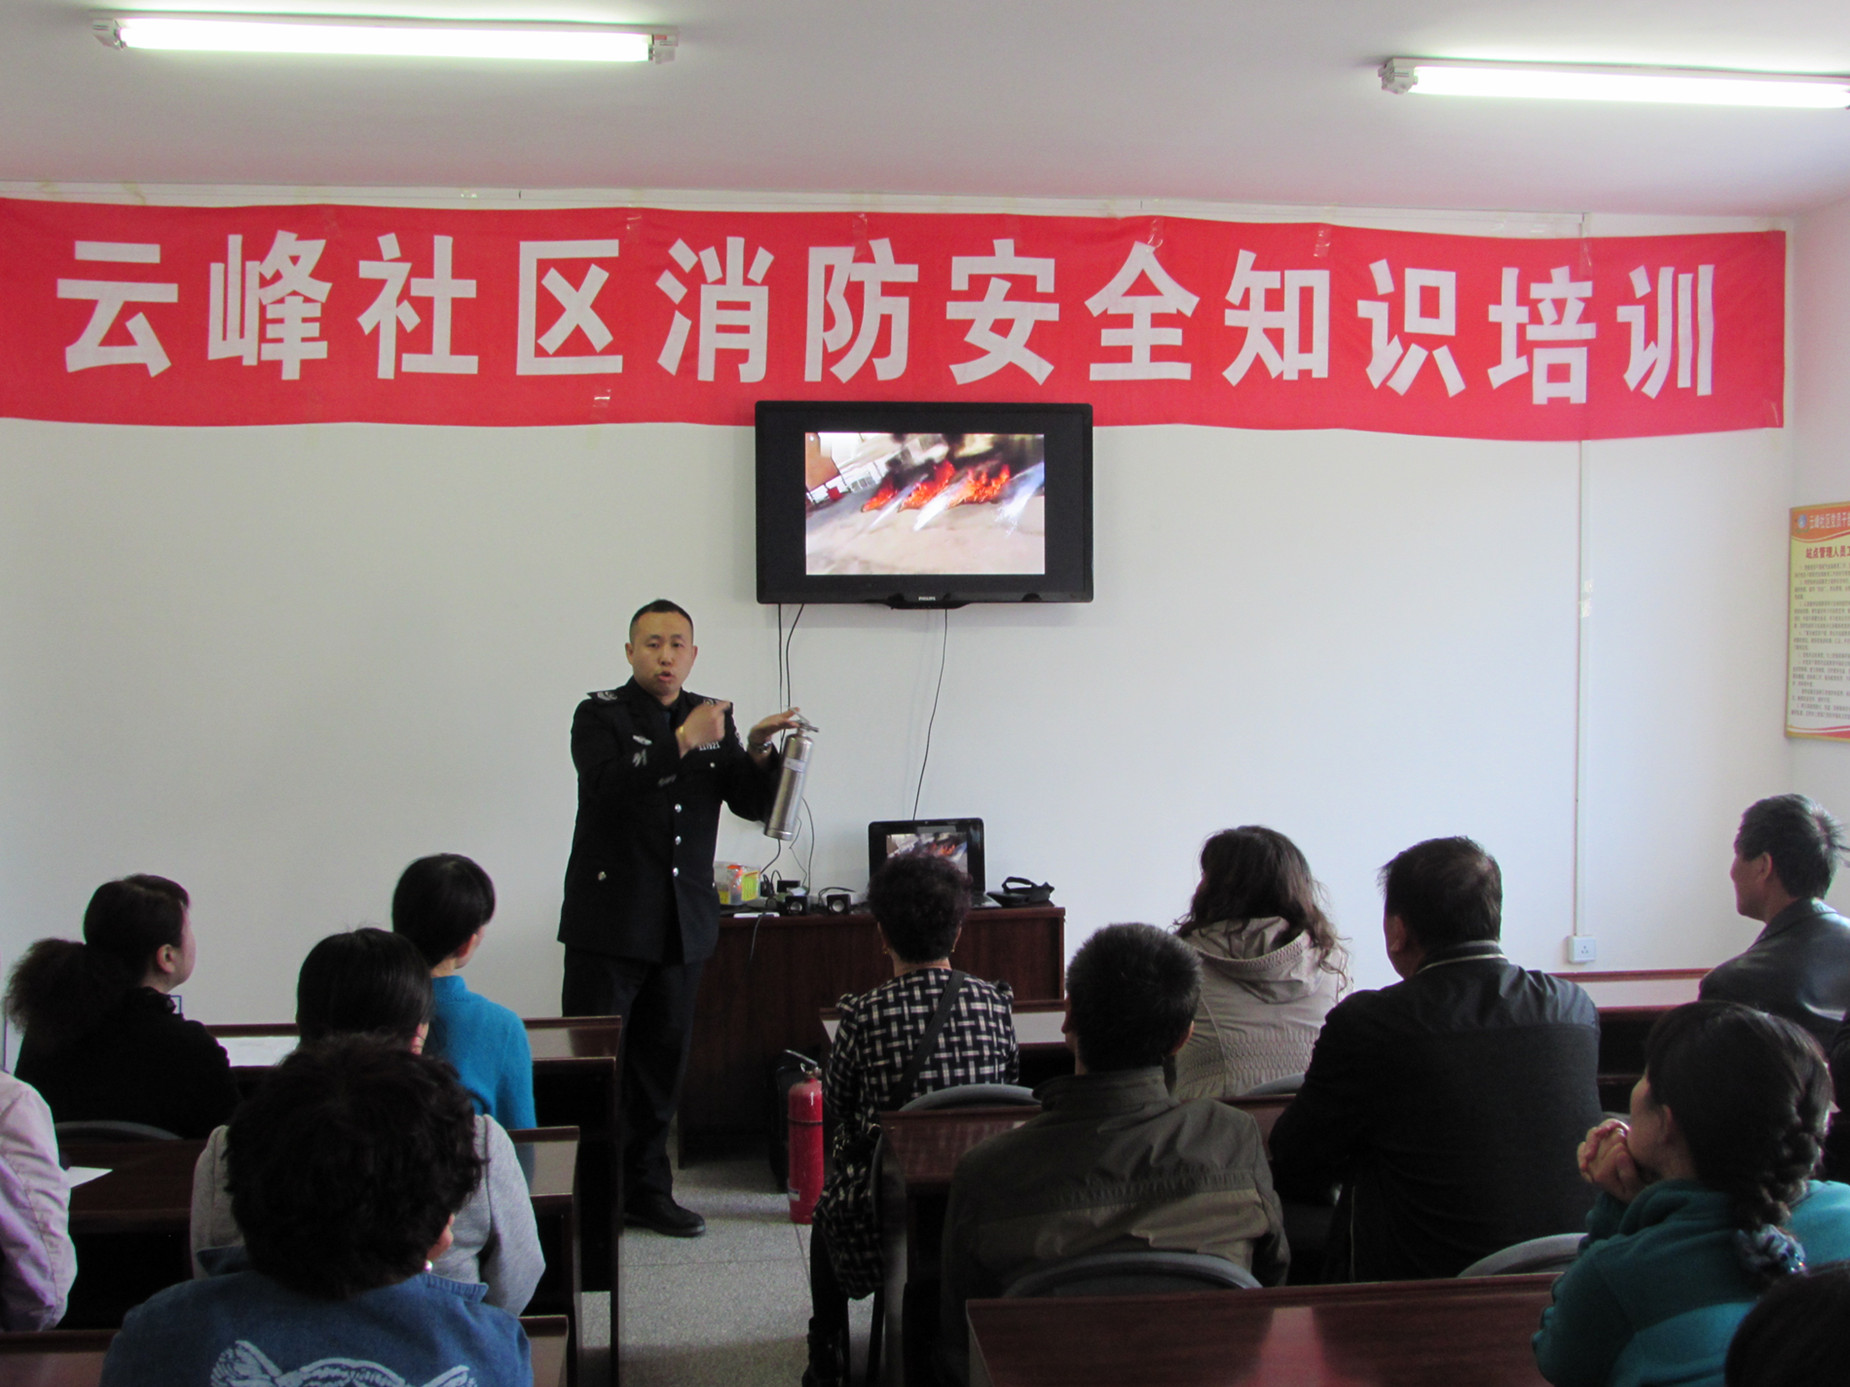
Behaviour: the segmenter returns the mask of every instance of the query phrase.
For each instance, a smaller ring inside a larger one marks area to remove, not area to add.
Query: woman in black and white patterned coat
[[[962,1084],[1016,1081],[1017,1049],[1012,1020],[1011,987],[963,977],[949,1014],[908,1092],[901,1092],[909,1062],[953,976],[949,957],[970,904],[970,881],[950,863],[932,854],[912,853],[891,857],[872,878],[867,899],[893,963],[894,977],[866,994],[840,1000],[840,1022],[824,1077],[824,1099],[833,1120],[832,1171],[816,1207],[811,1245],[812,1313],[805,1387],[831,1387],[846,1375],[847,1300],[871,1294],[883,1280],[877,1198],[871,1179],[877,1113],[898,1108],[918,1094]]]

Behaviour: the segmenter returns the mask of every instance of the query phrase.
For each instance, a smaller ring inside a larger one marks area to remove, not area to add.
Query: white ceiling
[[[1373,69],[1393,55],[1545,58],[1850,72],[1850,5],[1841,0],[1151,0],[560,0],[280,3],[278,11],[671,23],[682,35],[674,64],[629,67],[188,56],[108,51],[88,34],[91,8],[75,0],[0,0],[0,179],[28,181],[548,189],[662,189],[1201,200],[1237,203],[1710,214],[1788,214],[1850,196],[1850,113],[1465,102],[1386,95]]]

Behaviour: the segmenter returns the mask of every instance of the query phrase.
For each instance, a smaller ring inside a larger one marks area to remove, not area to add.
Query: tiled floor
[[[757,1156],[691,1165],[677,1172],[676,1199],[707,1217],[708,1232],[697,1239],[674,1239],[633,1228],[625,1231],[621,1255],[621,1384],[630,1387],[796,1387],[805,1365],[805,1332],[808,1316],[808,1228],[790,1223],[787,1197],[774,1187],[765,1157]],[[852,1306],[857,1366],[864,1355],[870,1302],[861,1300]]]

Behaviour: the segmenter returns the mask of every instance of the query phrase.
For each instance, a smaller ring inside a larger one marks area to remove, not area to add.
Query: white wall
[[[101,879],[143,869],[172,874],[194,891],[202,964],[185,991],[189,1014],[223,1021],[287,1016],[299,957],[324,932],[385,917],[395,875],[411,857],[443,849],[476,855],[496,878],[503,904],[471,984],[530,1015],[556,1008],[559,949],[552,939],[575,799],[566,732],[578,697],[623,679],[622,624],[635,605],[665,593],[695,612],[702,655],[691,684],[759,716],[775,704],[775,611],[754,604],[750,432],[686,425],[479,431],[354,425],[205,431],[0,423],[0,958],[47,933],[74,934],[87,895]],[[1078,607],[973,607],[955,613],[922,813],[982,815],[990,827],[990,874],[1052,880],[1069,912],[1069,947],[1111,919],[1171,920],[1187,903],[1199,841],[1216,827],[1261,820],[1294,836],[1328,886],[1363,984],[1387,982],[1373,872],[1396,850],[1427,835],[1470,832],[1503,862],[1509,952],[1530,965],[1558,967],[1573,914],[1579,448],[1574,445],[1168,427],[1100,430],[1097,440],[1096,602]],[[1606,968],[1713,963],[1746,942],[1722,875],[1739,808],[1792,776],[1782,725],[1784,509],[1793,486],[1783,433],[1744,433],[1589,445],[1584,529],[1597,590],[1587,638],[1586,918]],[[809,790],[817,824],[812,885],[864,885],[864,823],[909,814],[938,664],[939,614],[812,607],[792,644],[796,698],[823,728]],[[771,843],[736,820],[722,830],[721,857],[764,861]],[[1505,228],[1407,216],[1401,226],[1471,232]]]
[[[1788,504],[1797,506],[1850,499],[1850,332],[1850,201],[1843,201],[1799,220],[1792,239],[1791,279],[1795,290],[1794,353],[1796,361],[1792,430],[1794,482]],[[1795,738],[1791,743],[1792,788],[1811,795],[1841,816],[1850,819],[1850,745]],[[1840,909],[1850,909],[1850,873],[1844,873],[1831,895]]]

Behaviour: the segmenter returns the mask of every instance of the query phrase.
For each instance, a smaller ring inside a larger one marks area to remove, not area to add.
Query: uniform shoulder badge
[[[620,690],[616,688],[599,691],[592,691],[586,696],[591,700],[599,702],[615,702],[618,698]]]

